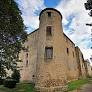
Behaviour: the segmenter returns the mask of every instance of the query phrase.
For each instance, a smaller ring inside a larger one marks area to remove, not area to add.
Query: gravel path
[[[87,84],[85,85],[81,88],[79,92],[92,92],[92,84]]]

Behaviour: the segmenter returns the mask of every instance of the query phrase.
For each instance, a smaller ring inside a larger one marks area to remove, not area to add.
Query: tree
[[[92,17],[92,0],[87,0],[87,3],[86,1],[85,6],[86,10],[90,10],[91,11],[87,14],[91,17]],[[92,23],[88,24],[90,23],[85,24],[88,26],[92,26]],[[91,43],[92,41],[92,29],[91,31]],[[90,48],[92,49],[92,45]]]
[[[27,37],[27,32],[26,34],[24,23],[23,25],[23,20],[21,16],[21,13],[16,2],[13,0],[0,0],[0,77],[2,77],[6,76],[6,69],[10,70],[8,69],[15,70],[17,67],[17,62],[21,61],[19,59],[19,54],[22,48],[22,45],[25,41]]]
[[[92,18],[92,0],[87,0],[87,4],[86,2],[85,5],[86,10],[90,10],[89,14]]]

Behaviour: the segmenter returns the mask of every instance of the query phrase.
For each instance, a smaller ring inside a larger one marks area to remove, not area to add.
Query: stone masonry
[[[69,81],[78,79],[80,77],[84,77],[86,76],[85,69],[84,61],[82,53],[78,47],[75,47],[75,44],[64,34],[62,24],[62,16],[60,12],[55,9],[51,8],[47,8],[43,10],[42,10],[40,14],[39,19],[40,23],[39,24],[39,28],[28,35],[28,40],[22,45],[24,45],[26,49],[22,51],[21,52],[19,56],[20,58],[23,62],[19,63],[19,66],[21,66],[21,81],[30,82],[34,82],[36,86],[36,88],[46,88],[61,87],[61,88]]]

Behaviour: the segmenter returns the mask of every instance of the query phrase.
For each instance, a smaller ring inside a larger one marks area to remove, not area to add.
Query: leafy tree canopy
[[[9,69],[7,70],[11,69],[12,70],[16,68],[17,62],[18,60],[19,62],[19,56],[18,58],[19,52],[20,52],[22,48],[22,44],[23,44],[27,37],[27,33],[25,31],[25,27],[23,23],[23,20],[21,16],[21,12],[18,7],[17,3],[13,0],[0,0],[0,76],[5,76],[5,69]]]
[[[90,10],[89,14],[92,18],[92,0],[87,0],[87,3],[86,1],[85,6],[86,10]]]

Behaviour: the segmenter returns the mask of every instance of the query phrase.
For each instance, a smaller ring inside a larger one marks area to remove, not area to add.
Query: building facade
[[[86,73],[88,74],[85,74],[89,77],[92,77],[92,67],[89,62],[89,60],[85,60],[86,69]]]
[[[51,8],[47,8],[43,10],[42,10],[40,14],[39,19],[40,23],[39,24],[39,28],[33,32],[28,35],[28,38],[24,45],[26,49],[21,51],[20,55],[19,56],[22,61],[24,61],[19,64],[21,67],[21,72],[20,70],[21,76],[21,81],[23,81],[34,82],[36,86],[41,87],[51,87],[62,86],[66,84],[69,81],[77,79],[83,76],[84,77],[86,76],[85,69],[84,61],[83,56],[79,48],[74,46],[76,45],[64,34],[62,24],[62,16],[60,12],[55,9]]]

